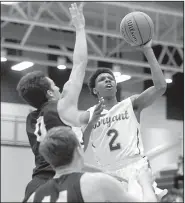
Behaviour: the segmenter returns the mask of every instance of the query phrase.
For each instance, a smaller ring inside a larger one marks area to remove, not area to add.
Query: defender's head
[[[19,82],[17,86],[17,90],[19,94],[27,103],[36,108],[40,108],[44,103],[51,99],[56,99],[57,101],[60,97],[60,93],[59,89],[51,79],[45,76],[42,72],[38,71],[34,71],[34,72],[29,73],[22,77]]]
[[[89,83],[89,87],[91,94],[98,98],[101,97],[105,98],[114,97],[116,96],[117,88],[117,86],[114,74],[113,73],[110,69],[106,68],[99,68],[94,72],[90,78]]]
[[[80,146],[79,142],[76,137],[76,136],[70,127],[55,127],[48,131],[48,132],[46,136],[40,145],[39,150],[40,153],[51,166],[56,169],[58,167],[65,166],[69,165],[74,161],[80,165],[76,166],[77,167],[81,167],[83,164],[83,151],[81,147]]]

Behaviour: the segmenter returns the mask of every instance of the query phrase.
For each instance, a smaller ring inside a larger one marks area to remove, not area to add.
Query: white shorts
[[[136,162],[128,165],[125,167],[119,170],[115,171],[115,174],[120,177],[126,179],[128,182],[127,187],[127,191],[134,196],[138,198],[142,201],[143,199],[143,194],[142,189],[138,182],[137,181],[137,176],[140,170],[141,171],[144,167],[144,166],[148,165],[149,168],[150,166],[147,157],[143,157],[145,158],[142,158]],[[157,195],[161,190],[158,188],[157,187],[157,183],[155,182],[154,181],[153,186],[154,190]]]

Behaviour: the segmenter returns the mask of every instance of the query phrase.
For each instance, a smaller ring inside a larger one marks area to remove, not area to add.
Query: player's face
[[[54,81],[47,77],[48,82],[49,80],[50,85],[50,89],[52,96],[52,98],[56,99],[56,100],[60,99],[60,91],[59,87],[55,85]]]
[[[100,97],[115,97],[116,95],[117,89],[117,85],[115,80],[113,76],[108,73],[103,73],[101,74],[96,78],[94,92],[96,94]]]

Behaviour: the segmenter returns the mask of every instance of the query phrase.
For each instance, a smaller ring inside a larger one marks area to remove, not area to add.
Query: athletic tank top
[[[31,112],[27,117],[26,125],[26,129],[30,145],[35,156],[35,168],[34,168],[32,177],[37,176],[47,177],[50,178],[54,176],[55,172],[51,166],[45,160],[39,152],[39,149],[40,143],[45,136],[46,136],[47,132],[48,131],[54,127],[65,126],[67,126],[60,118],[57,111],[57,102],[59,101],[52,101],[54,100],[46,102],[41,109]]]
[[[134,112],[131,99],[128,98],[118,103],[109,110],[109,111],[104,109],[98,122],[94,126],[91,134],[89,146],[87,147],[91,146],[94,152],[95,158],[99,166],[117,169],[117,166],[124,165],[126,159],[129,158],[134,157],[137,155],[143,155],[143,146],[141,138],[140,129],[140,125],[138,122]],[[87,110],[90,111],[90,117],[92,117],[94,110],[96,106],[94,106]]]
[[[33,198],[34,200],[34,202],[84,202],[81,192],[80,183],[81,175],[82,177],[83,173],[70,173],[72,174],[63,175],[58,178],[55,178],[50,180],[45,184],[39,187],[36,191]]]

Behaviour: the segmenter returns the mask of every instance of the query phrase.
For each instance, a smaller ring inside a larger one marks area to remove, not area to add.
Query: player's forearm
[[[85,29],[83,28],[81,28],[76,31],[76,40],[73,57],[73,67],[70,76],[69,81],[70,79],[71,87],[69,87],[74,89],[70,92],[73,92],[72,98],[71,102],[76,104],[77,106],[77,102],[82,88],[83,82],[85,75],[85,71],[87,64],[88,59],[87,48],[87,44],[86,40]]]
[[[73,60],[73,66],[69,80],[77,86],[79,86],[78,89],[82,86],[85,75],[85,71],[87,64],[88,59],[87,46],[86,36],[85,32],[85,28],[80,28],[76,30],[76,41],[74,49]]]
[[[152,78],[154,85],[157,90],[161,90],[165,92],[167,86],[163,73],[157,60],[155,56],[152,48],[151,47],[147,47],[143,49],[145,55],[151,67]]]
[[[81,28],[76,31],[76,39],[74,51],[73,60],[73,66],[69,79],[69,85],[67,86],[65,91],[66,91],[64,98],[65,99],[68,106],[73,105],[77,106],[75,107],[77,108],[79,96],[82,88],[83,82],[85,75],[85,71],[87,64],[87,46],[85,32],[84,28]]]
[[[82,62],[87,63],[88,54],[87,53],[87,44],[86,37],[85,28],[80,28],[76,30],[76,41],[74,51],[73,58],[73,62],[74,66],[76,66]]]

